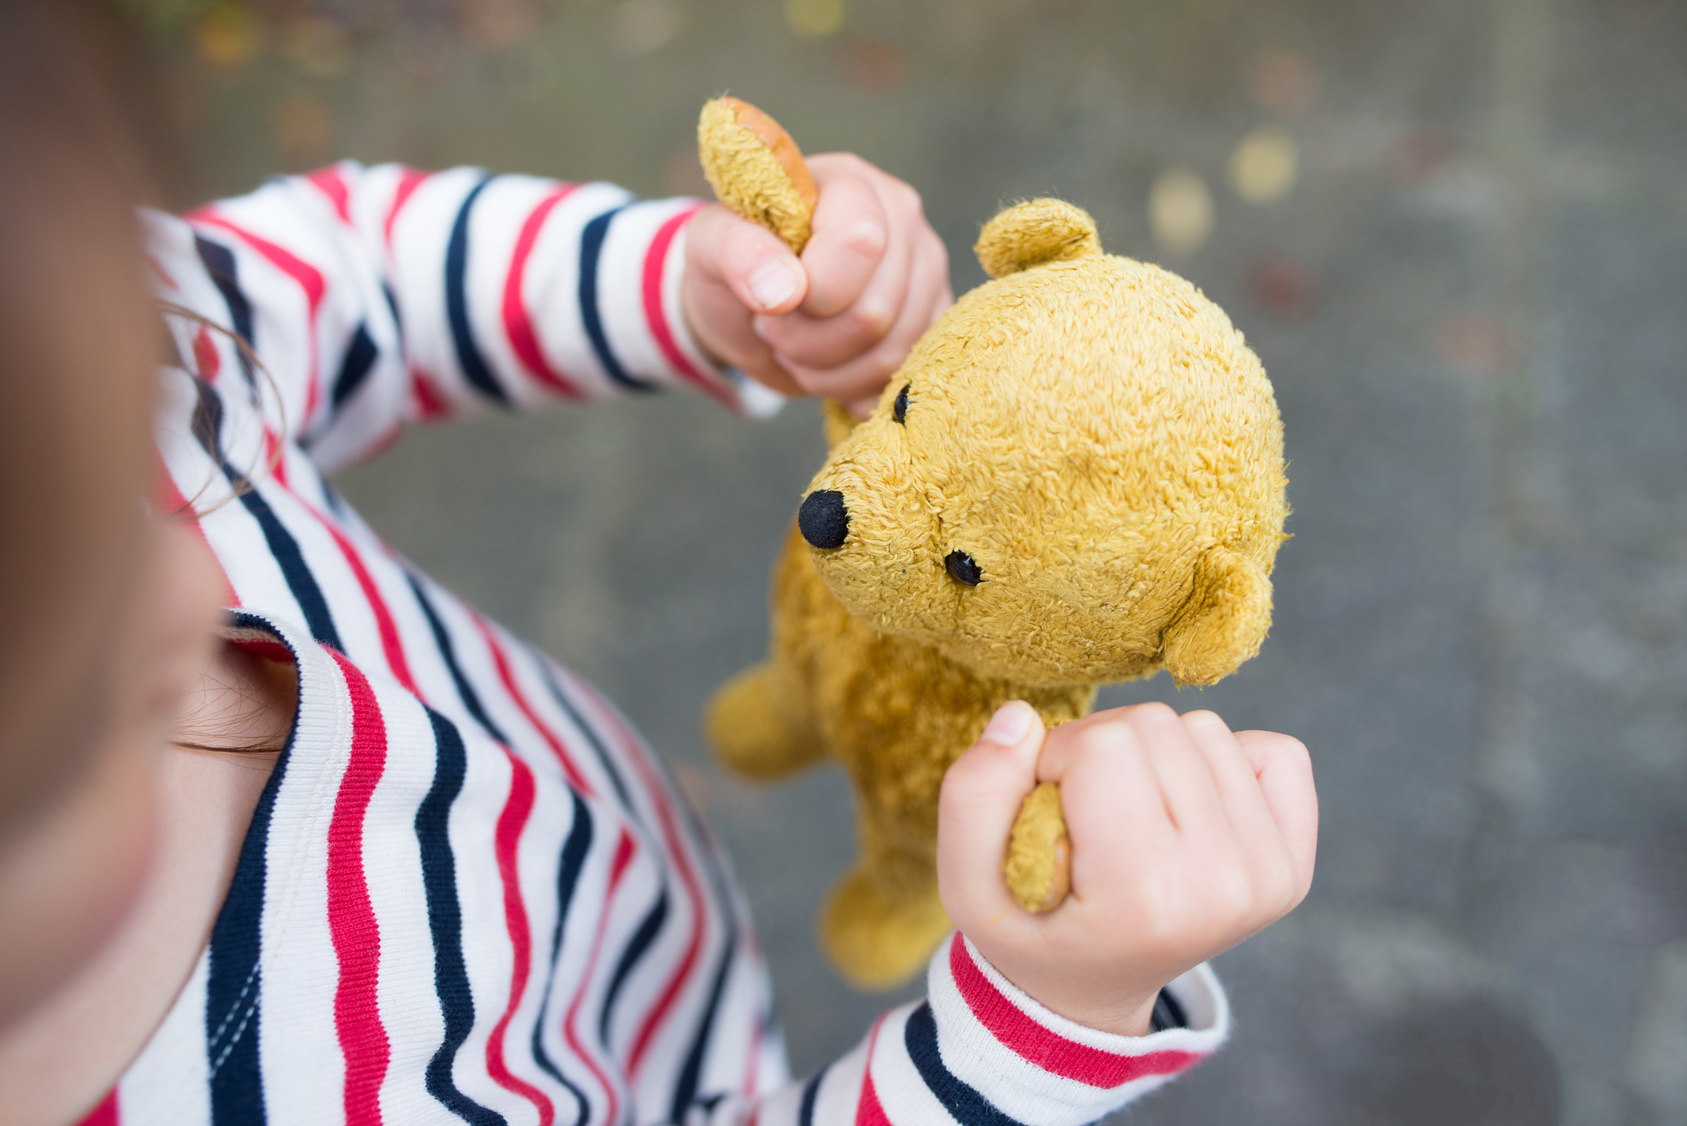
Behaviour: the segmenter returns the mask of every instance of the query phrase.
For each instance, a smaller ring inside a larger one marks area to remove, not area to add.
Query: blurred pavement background
[[[1660,0],[353,0],[127,1],[151,13],[193,148],[193,195],[226,194],[343,156],[616,180],[646,195],[704,191],[691,140],[699,103],[725,89],[763,105],[809,150],[853,149],[915,184],[950,247],[957,291],[983,279],[967,248],[998,204],[1034,194],[1062,195],[1096,214],[1107,249],[1157,261],[1193,279],[1242,326],[1274,379],[1286,424],[1295,535],[1278,557],[1276,627],[1261,656],[1216,689],[1178,694],[1163,679],[1107,690],[1105,704],[1156,698],[1302,736],[1316,757],[1324,814],[1318,884],[1299,913],[1219,960],[1238,1015],[1233,1045],[1189,1078],[1122,1117],[1132,1123],[1510,1126],[1687,1124],[1687,2]],[[809,1071],[855,1042],[886,999],[854,995],[829,975],[811,941],[813,909],[852,853],[848,790],[831,770],[767,791],[729,781],[706,760],[697,721],[708,691],[764,650],[766,576],[783,529],[822,452],[812,403],[757,425],[677,397],[423,430],[338,482],[374,526],[424,568],[593,679],[630,712],[728,843],[756,909],[796,1070]]]

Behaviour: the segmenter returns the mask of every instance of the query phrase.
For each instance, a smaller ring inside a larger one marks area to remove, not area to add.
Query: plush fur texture
[[[756,107],[733,97],[721,97],[706,103],[699,120],[699,149],[706,178],[718,197],[739,214],[771,229],[799,255],[810,237],[812,213],[819,195],[794,140],[770,117]]]
[[[849,525],[841,546],[815,549],[793,528],[773,578],[770,657],[722,687],[708,711],[708,736],[724,763],[743,774],[770,780],[829,756],[848,771],[856,791],[861,856],[824,908],[819,932],[828,955],[847,980],[867,988],[895,986],[917,972],[950,925],[938,900],[934,867],[937,796],[943,774],[1003,702],[1023,698],[1052,726],[1088,713],[1098,684],[1168,671],[1180,684],[1212,684],[1257,652],[1270,624],[1272,566],[1286,515],[1281,423],[1266,373],[1222,312],[1188,282],[1154,266],[1101,253],[1090,216],[1060,201],[1037,200],[1006,210],[985,226],[977,251],[994,279],[962,297],[918,343],[868,418],[857,424],[833,404],[826,409],[830,453],[808,490],[841,493]],[[1003,866],[1011,891],[1029,910],[1053,907],[1065,892],[1065,832],[1054,787],[1039,787],[1024,806]]]

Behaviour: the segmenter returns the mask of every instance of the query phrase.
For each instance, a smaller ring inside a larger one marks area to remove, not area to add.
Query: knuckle
[[[861,258],[876,261],[883,256],[888,244],[888,232],[883,224],[872,218],[861,218],[850,223],[840,234],[840,243],[849,252]]]
[[[1217,713],[1209,709],[1196,709],[1184,714],[1183,719],[1186,725],[1191,726],[1209,727],[1224,726],[1224,722]]]
[[[846,327],[851,336],[859,340],[875,341],[884,336],[893,323],[892,311],[882,302],[870,299],[859,302],[846,313]]]
[[[1254,882],[1247,872],[1236,866],[1227,866],[1221,872],[1215,873],[1212,886],[1215,904],[1227,920],[1247,920],[1252,918],[1258,910],[1260,898]]]
[[[1124,709],[1131,718],[1139,721],[1151,723],[1164,723],[1168,721],[1176,721],[1177,717],[1175,710],[1165,703],[1157,701],[1151,701]]]

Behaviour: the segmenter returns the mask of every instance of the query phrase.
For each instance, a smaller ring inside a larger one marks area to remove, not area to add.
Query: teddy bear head
[[[834,414],[832,449],[798,512],[819,575],[846,608],[884,632],[918,638],[979,675],[1048,686],[1132,679],[1165,668],[1181,683],[1211,684],[1257,652],[1270,622],[1270,574],[1286,514],[1281,422],[1263,367],[1222,311],[1188,282],[1155,266],[1102,253],[1089,215],[1059,201],[1037,200],[1008,209],[984,227],[976,251],[992,279],[961,298],[918,343],[870,415],[852,428]]]

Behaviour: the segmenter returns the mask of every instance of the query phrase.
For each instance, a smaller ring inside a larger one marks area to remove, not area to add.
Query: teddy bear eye
[[[904,424],[909,400],[909,391],[912,384],[904,385],[894,400],[892,416],[893,420],[900,424]]]
[[[971,556],[964,552],[957,550],[948,554],[945,559],[946,569],[952,578],[970,587],[976,587],[982,579],[981,570]]]

